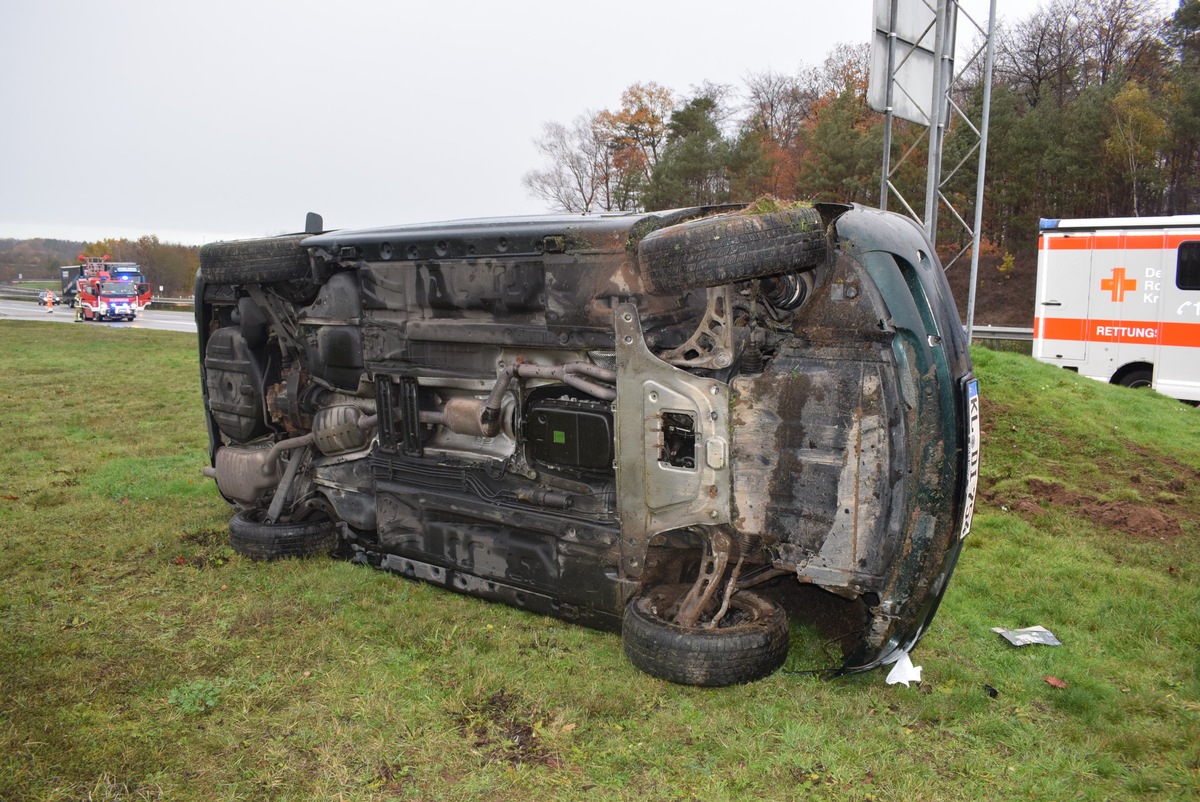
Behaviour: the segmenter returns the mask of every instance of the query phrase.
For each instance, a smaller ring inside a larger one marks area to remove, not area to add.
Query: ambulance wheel
[[[299,245],[309,234],[295,234],[280,237],[210,243],[199,249],[200,275],[208,284],[231,284],[285,282],[309,277],[311,271],[308,252]]]
[[[336,524],[327,518],[323,518],[295,523],[263,523],[264,511],[259,508],[238,512],[230,521],[230,546],[236,553],[254,560],[270,561],[291,557],[301,558],[331,553],[338,543]]]
[[[1137,369],[1126,374],[1117,382],[1122,386],[1136,389],[1152,387],[1153,374],[1151,369]]]

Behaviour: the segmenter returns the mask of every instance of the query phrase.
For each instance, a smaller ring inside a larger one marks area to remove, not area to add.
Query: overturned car
[[[311,214],[304,234],[206,245],[201,251],[196,311],[214,480],[236,511],[230,525],[232,548],[257,560],[332,553],[464,593],[622,634],[624,650],[637,668],[674,682],[720,686],[762,678],[783,664],[789,645],[788,616],[808,617],[841,645],[844,672],[864,671],[893,661],[916,645],[940,603],[970,524],[978,465],[978,396],[962,327],[938,260],[920,230],[906,218],[863,208],[830,204],[790,208],[716,207],[641,213],[494,219],[330,232]]]

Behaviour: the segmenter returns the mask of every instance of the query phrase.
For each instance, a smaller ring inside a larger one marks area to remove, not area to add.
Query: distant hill
[[[34,278],[58,278],[58,266],[77,263],[77,255],[86,247],[84,242],[42,238],[26,239],[2,238],[0,242],[0,281],[13,281],[20,275],[27,279]]]

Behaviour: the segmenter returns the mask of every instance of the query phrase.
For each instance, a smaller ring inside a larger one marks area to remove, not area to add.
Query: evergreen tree
[[[665,147],[653,171],[644,199],[646,208],[667,208],[725,203],[730,199],[729,167],[732,155],[730,145],[722,136],[716,121],[719,108],[716,100],[708,95],[701,95],[691,100],[672,114],[668,127]]]

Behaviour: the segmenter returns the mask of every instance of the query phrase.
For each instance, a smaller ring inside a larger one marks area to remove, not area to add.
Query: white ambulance
[[[1042,219],[1040,226],[1033,357],[1097,379],[1132,387],[1152,387],[1163,395],[1200,402],[1200,215],[1164,217],[1092,219]]]

